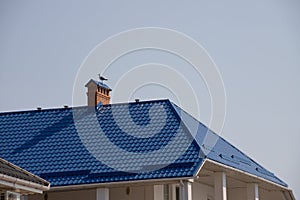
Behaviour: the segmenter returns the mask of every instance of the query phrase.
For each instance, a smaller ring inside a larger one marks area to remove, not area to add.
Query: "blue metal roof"
[[[288,186],[270,172],[266,170],[222,138],[215,134],[202,124],[168,100],[151,101],[121,104],[103,105],[99,108],[83,107],[41,110],[0,113],[0,156],[13,163],[49,181],[53,187],[58,186],[98,183],[137,180],[183,177],[193,177],[205,158],[207,158],[266,179],[284,186]],[[195,135],[192,131],[196,130]]]
[[[243,171],[262,178],[287,187],[288,185],[277,177],[271,172],[264,168],[241,151],[228,142],[223,138],[218,135],[209,129],[203,124],[195,119],[179,107],[172,103],[172,104],[177,112],[181,117],[181,120],[189,127],[197,127],[194,136],[196,142],[201,148],[201,152],[203,156],[207,158],[220,163]],[[191,133],[194,130],[190,130]]]

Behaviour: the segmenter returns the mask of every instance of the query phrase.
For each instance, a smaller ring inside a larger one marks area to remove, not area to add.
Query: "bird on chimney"
[[[103,81],[109,80],[108,79],[104,77],[99,74],[98,73],[99,78],[102,82],[103,84]]]

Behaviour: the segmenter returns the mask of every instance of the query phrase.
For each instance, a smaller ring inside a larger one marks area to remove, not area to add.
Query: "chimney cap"
[[[37,107],[37,110],[42,110],[42,108],[41,107]]]
[[[62,107],[67,108],[68,108],[68,105],[65,105]]]
[[[136,103],[140,102],[140,99],[136,98],[135,101]]]
[[[112,89],[107,85],[106,84],[99,81],[96,81],[92,79],[91,79],[86,83],[85,87],[87,87],[91,84],[93,84],[109,90],[110,91],[112,91]]]

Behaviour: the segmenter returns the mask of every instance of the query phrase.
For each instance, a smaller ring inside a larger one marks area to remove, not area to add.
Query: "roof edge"
[[[154,179],[135,180],[124,181],[114,182],[97,183],[91,184],[67,185],[68,186],[54,186],[50,188],[50,193],[51,191],[70,190],[85,189],[101,187],[106,187],[121,184],[136,184],[141,183],[160,182],[165,182],[176,181],[194,179],[195,177],[193,176],[191,177],[184,177],[168,178],[164,178],[158,179],[160,178]]]
[[[226,165],[213,160],[208,158],[206,158],[203,163],[208,162],[209,162],[216,165],[223,167],[227,169],[241,173],[257,179],[268,183],[278,187],[285,190],[291,191],[291,189],[287,186],[281,185],[272,181],[265,179],[265,178],[254,175],[248,172],[242,171],[244,170],[237,169],[233,167],[229,166]]]
[[[26,174],[31,177],[35,178],[42,182],[44,186],[49,187],[50,187],[50,183],[49,182],[34,174],[29,172],[18,166],[13,164],[14,163],[9,162],[6,160],[2,158],[0,158],[0,161],[7,165],[12,167]],[[2,176],[12,177],[14,179],[18,179],[22,181],[20,182],[25,182],[28,180],[25,180],[18,178],[2,174],[4,175]],[[36,184],[40,185],[41,184],[36,183]],[[28,182],[30,182],[29,180]]]
[[[24,190],[30,192],[39,193],[43,193],[41,192],[46,191],[50,189],[50,183],[46,186],[41,184],[32,182],[27,180],[22,180],[24,179],[17,178],[3,174],[0,174],[0,179],[2,179],[1,182],[6,185],[9,186],[19,189]]]

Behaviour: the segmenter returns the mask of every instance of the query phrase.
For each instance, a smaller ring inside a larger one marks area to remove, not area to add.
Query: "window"
[[[164,185],[163,186],[163,199],[166,200],[180,200],[180,188],[178,184],[166,184]]]
[[[18,193],[7,191],[8,192],[4,192],[0,194],[0,200],[20,200],[20,194]]]

